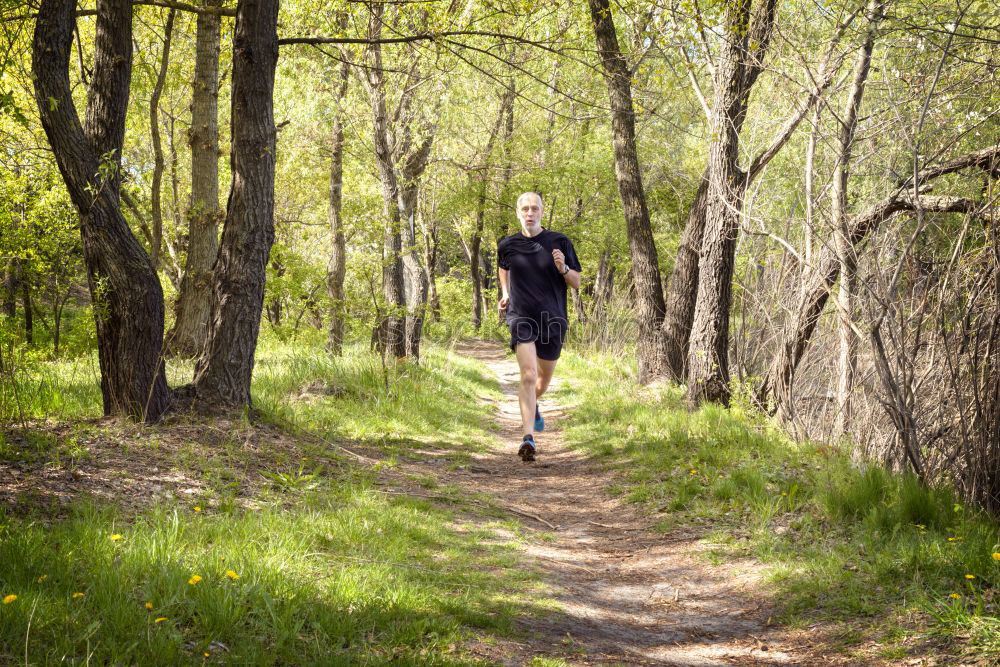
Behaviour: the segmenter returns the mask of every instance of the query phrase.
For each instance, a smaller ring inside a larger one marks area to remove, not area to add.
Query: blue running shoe
[[[534,429],[536,432],[540,432],[544,431],[545,424],[544,419],[541,414],[538,406],[536,402],[536,412],[534,422]]]
[[[534,440],[531,435],[525,435],[521,446],[518,453],[523,462],[530,462],[535,460],[536,449]]]

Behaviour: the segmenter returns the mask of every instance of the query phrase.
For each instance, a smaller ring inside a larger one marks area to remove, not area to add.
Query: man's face
[[[531,195],[522,197],[518,205],[517,215],[522,225],[529,228],[532,228],[540,224],[542,213],[541,200],[536,196]]]

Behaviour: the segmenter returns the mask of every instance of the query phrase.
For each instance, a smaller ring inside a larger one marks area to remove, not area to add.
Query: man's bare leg
[[[536,386],[536,400],[542,396],[548,388],[553,376],[557,361],[551,360],[537,359],[538,376]]]
[[[520,371],[519,401],[522,419],[523,434],[534,436],[534,417],[536,408],[537,388],[539,380],[539,365],[544,361],[538,360],[534,342],[518,343],[516,349],[516,356]]]

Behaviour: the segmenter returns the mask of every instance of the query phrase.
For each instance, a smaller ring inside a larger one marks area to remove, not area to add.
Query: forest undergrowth
[[[496,531],[517,531],[515,523],[483,515],[472,521],[459,519],[477,511],[457,498],[451,507],[380,489],[378,472],[429,442],[454,454],[454,465],[491,442],[489,406],[477,398],[497,391],[496,383],[473,362],[438,346],[427,346],[422,364],[383,370],[377,358],[358,346],[339,359],[325,354],[320,343],[267,341],[260,350],[254,386],[259,421],[216,424],[195,416],[174,416],[159,425],[145,427],[97,417],[100,401],[95,361],[26,362],[16,377],[19,415],[0,434],[0,465],[10,492],[18,477],[96,478],[110,454],[130,459],[135,465],[108,473],[120,477],[122,495],[80,493],[70,500],[31,491],[5,493],[0,513],[0,664],[139,664],[156,655],[158,664],[228,663],[233,664],[476,664],[462,646],[470,636],[511,634],[513,620],[545,610],[535,575],[516,567],[517,549],[496,537]],[[151,488],[145,475],[168,482],[149,498],[129,498],[125,488]],[[380,460],[375,466],[356,463],[341,447],[365,450]],[[191,371],[187,363],[170,370],[176,381]],[[14,387],[8,374],[3,396],[12,398]]]
[[[422,364],[386,368],[367,349],[352,345],[340,359],[325,354],[320,338],[285,343],[268,336],[259,353],[254,386],[256,417],[218,425],[194,416],[175,416],[153,427],[100,418],[96,362],[87,357],[57,362],[21,359],[18,373],[5,375],[0,465],[7,479],[0,519],[0,661],[33,664],[136,661],[154,653],[166,664],[335,660],[373,664],[471,664],[463,640],[516,635],[515,620],[552,609],[537,575],[519,568],[517,547],[496,534],[519,534],[518,523],[484,512],[458,494],[446,505],[380,489],[380,472],[431,447],[456,469],[496,442],[490,417],[499,386],[480,364],[437,343],[425,346]],[[845,448],[792,440],[748,407],[686,409],[681,388],[667,384],[639,387],[618,356],[566,352],[560,364],[566,440],[616,471],[609,492],[641,506],[662,533],[695,532],[715,565],[750,556],[767,564],[778,622],[797,629],[821,623],[836,627],[844,652],[864,641],[877,641],[883,658],[905,658],[917,643],[940,645],[942,651],[1000,655],[995,587],[1000,578],[1000,547],[996,522],[964,504],[946,487],[926,488],[911,476],[852,463]],[[106,462],[109,451],[134,463],[110,475],[126,490],[144,474],[163,482],[148,498],[80,492],[67,499],[13,488],[11,477],[89,477]],[[190,363],[170,368],[174,385],[191,373]],[[348,451],[360,451],[378,460],[360,464]]]
[[[974,654],[1000,655],[1000,625],[997,586],[1000,581],[1000,531],[995,520],[960,501],[948,487],[926,487],[910,474],[889,472],[879,465],[853,464],[847,447],[791,440],[766,418],[739,403],[728,409],[709,404],[691,413],[685,406],[683,388],[666,384],[643,388],[628,380],[634,371],[622,365],[619,356],[564,354],[559,370],[569,378],[556,396],[570,408],[565,429],[566,441],[605,461],[618,472],[611,492],[647,509],[656,519],[656,528],[663,533],[694,529],[712,546],[706,553],[716,563],[748,555],[768,564],[779,621],[798,628],[818,623],[842,624],[841,639],[846,648],[874,637],[886,658],[904,657],[915,642],[938,642]]]

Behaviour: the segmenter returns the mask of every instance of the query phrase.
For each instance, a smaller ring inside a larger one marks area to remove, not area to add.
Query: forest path
[[[537,438],[540,453],[535,463],[524,463],[515,455],[521,439],[517,389],[520,374],[515,359],[497,344],[471,340],[458,345],[457,352],[481,360],[497,375],[504,393],[496,411],[501,443],[496,449],[476,456],[473,464],[444,474],[440,480],[473,492],[491,494],[498,504],[523,517],[524,524],[548,534],[522,541],[526,559],[541,576],[549,596],[557,601],[560,609],[541,618],[522,619],[527,641],[474,642],[470,650],[493,663],[514,665],[529,664],[534,657],[560,658],[571,664],[687,665],[756,665],[831,664],[810,650],[811,641],[768,627],[768,602],[758,591],[761,566],[750,559],[713,565],[701,554],[708,548],[693,535],[655,533],[649,526],[651,518],[606,493],[613,473],[565,444],[559,430],[563,408],[546,396],[540,401],[547,427]]]

